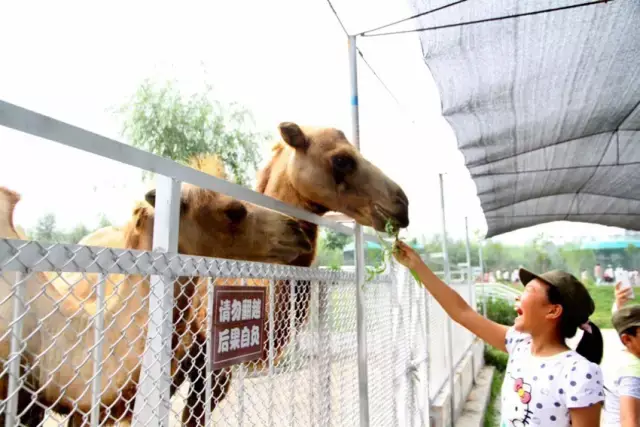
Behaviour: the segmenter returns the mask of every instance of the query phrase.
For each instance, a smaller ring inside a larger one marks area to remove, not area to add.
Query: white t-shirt
[[[607,427],[615,427],[620,426],[620,396],[630,396],[640,400],[640,359],[628,352],[625,348],[622,352],[619,362],[620,364],[612,378],[608,378],[606,382],[607,386],[605,390],[606,398],[603,413],[602,421],[602,426]]]
[[[532,356],[531,351],[531,336],[517,331],[512,327],[507,331],[506,344],[509,358],[501,393],[501,427],[539,426],[544,427],[570,427],[570,408],[586,407],[604,401],[602,372],[599,366],[591,362],[573,350],[569,350],[552,356],[544,357]]]

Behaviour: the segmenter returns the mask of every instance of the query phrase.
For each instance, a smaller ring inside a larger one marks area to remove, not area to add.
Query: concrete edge
[[[490,399],[492,382],[495,371],[495,366],[485,365],[478,374],[475,384],[468,396],[461,413],[455,423],[455,427],[482,427]]]

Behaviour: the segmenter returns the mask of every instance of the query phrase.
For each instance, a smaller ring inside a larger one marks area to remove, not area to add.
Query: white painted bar
[[[366,320],[365,315],[366,311],[364,290],[366,261],[365,256],[365,241],[362,227],[356,223],[355,230],[355,255],[356,277],[356,322],[358,346],[358,367],[359,389],[360,421],[360,427],[368,427],[370,422],[368,388],[368,364],[366,330]],[[351,111],[353,132],[352,141],[356,148],[360,151],[359,130],[359,116],[357,70],[357,49],[355,36],[349,36],[348,40],[351,90]]]
[[[24,315],[26,310],[24,302],[25,296],[25,273],[18,272],[15,277],[15,281],[13,289],[13,323],[11,328],[10,351],[10,359],[8,369],[9,373],[9,377],[5,411],[5,427],[12,427],[20,425],[19,418],[17,413],[19,397],[19,392],[22,385],[22,381],[20,373],[21,349],[23,344],[22,331]]]
[[[173,330],[173,283],[176,275],[166,271],[159,275],[152,275],[149,297],[149,321],[146,345],[142,360],[142,366],[133,415],[133,425],[169,427],[170,401],[172,342],[171,337]],[[157,175],[153,244],[154,251],[167,252],[173,256],[177,253],[178,243],[180,203],[180,182],[168,177]]]
[[[239,185],[207,174],[176,162],[58,120],[4,101],[0,100],[0,125],[43,138],[145,170],[169,177],[201,187],[225,194],[243,201],[257,205],[349,235],[354,235],[354,229],[324,218]],[[377,237],[366,235],[368,241],[377,242]]]
[[[100,274],[97,281],[96,292],[97,310],[93,320],[94,322],[94,337],[93,360],[92,398],[91,419],[91,427],[99,427],[101,424],[100,420],[101,390],[101,381],[104,337],[104,319],[106,275]]]
[[[450,403],[451,421],[455,420],[455,365],[453,351],[453,330],[451,317],[447,315],[447,335],[448,355],[450,372],[449,373],[448,378],[450,390]],[[444,193],[443,174],[440,172],[439,177],[440,191],[443,241],[442,239],[443,262],[445,273],[445,283],[449,286],[451,286],[451,274],[448,254],[446,225],[445,204]]]

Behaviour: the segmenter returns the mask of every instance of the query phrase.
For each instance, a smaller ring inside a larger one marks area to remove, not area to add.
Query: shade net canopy
[[[640,230],[640,0],[613,0],[608,2],[514,18],[418,32],[425,60],[439,88],[443,114],[454,130],[458,144],[476,186],[488,227],[487,237],[542,223],[560,220],[585,222]],[[468,0],[415,19],[416,28],[425,28],[577,5],[588,1],[544,0],[527,1],[507,0]],[[450,4],[455,0],[408,0],[416,14]],[[391,27],[377,32],[393,32]]]

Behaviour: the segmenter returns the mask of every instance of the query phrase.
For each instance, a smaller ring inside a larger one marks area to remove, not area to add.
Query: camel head
[[[292,218],[276,212],[234,199],[226,195],[184,183],[181,188],[179,242],[179,252],[194,255],[261,262],[286,263],[311,250],[310,242],[300,227],[299,223]],[[140,234],[150,237],[149,230],[153,229],[153,219],[152,210],[141,211],[144,207],[138,206],[136,214],[137,218],[136,228],[143,228]],[[152,189],[146,193],[145,201],[155,207],[156,190]]]
[[[278,178],[272,175],[286,174],[288,183],[296,192],[305,208],[319,214],[334,211],[342,213],[354,219],[362,225],[372,227],[379,231],[385,231],[385,225],[389,219],[398,227],[403,228],[409,226],[408,199],[401,187],[360,154],[358,150],[348,141],[343,132],[337,129],[301,127],[294,123],[285,122],[278,125],[283,142],[275,148],[284,159],[278,162],[273,162],[264,172],[271,174],[268,179],[276,186]],[[261,176],[258,181],[265,181],[267,177]],[[269,187],[271,183],[264,183],[263,187]]]

